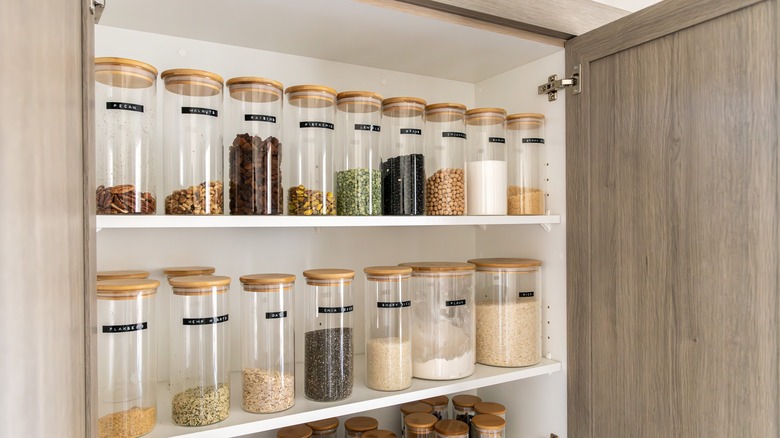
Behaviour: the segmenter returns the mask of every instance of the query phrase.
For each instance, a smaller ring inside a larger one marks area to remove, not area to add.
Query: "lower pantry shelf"
[[[184,427],[173,424],[171,417],[171,403],[172,397],[166,381],[158,385],[158,423],[148,437],[195,437],[199,438],[214,437],[234,437],[252,433],[260,432],[327,418],[349,415],[380,408],[397,405],[439,395],[450,394],[557,372],[562,369],[561,362],[544,358],[538,365],[521,368],[507,368],[493,367],[477,364],[475,373],[471,376],[457,380],[437,381],[414,379],[411,387],[403,391],[387,392],[371,390],[365,386],[365,355],[360,354],[354,357],[354,386],[352,396],[343,401],[330,403],[316,402],[306,399],[303,395],[303,364],[296,364],[296,404],[288,410],[272,414],[252,414],[241,410],[241,372],[231,373],[231,403],[230,416],[220,423],[201,427]]]

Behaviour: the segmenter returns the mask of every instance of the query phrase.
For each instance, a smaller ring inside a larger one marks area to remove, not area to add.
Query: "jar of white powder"
[[[505,134],[506,110],[498,108],[476,108],[466,111],[467,154],[465,176],[466,174],[466,202],[468,215],[507,215],[507,152]]]

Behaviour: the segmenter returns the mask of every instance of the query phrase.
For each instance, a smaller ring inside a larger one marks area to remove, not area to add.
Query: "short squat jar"
[[[364,436],[364,438],[398,438],[394,432],[388,430],[380,429],[367,432]]]
[[[532,259],[512,258],[486,258],[469,260],[477,266],[476,280],[477,362],[487,365],[509,367],[517,367],[534,365],[541,361],[542,338],[541,333],[541,261]]]
[[[401,405],[399,409],[401,413],[401,432],[404,437],[407,435],[406,421],[406,417],[410,415],[417,414],[431,414],[432,410],[431,406],[425,403],[419,402],[410,402]]]
[[[293,426],[290,426],[277,430],[277,438],[310,438],[313,432],[311,428],[305,425],[297,425]]]
[[[437,421],[440,421],[434,415],[426,413],[413,413],[415,414],[410,414],[404,417],[405,427],[405,438],[435,438],[434,426]]]
[[[272,79],[253,77],[235,77],[227,81],[229,95],[227,106],[227,116],[226,127],[229,144],[227,148],[229,175],[229,203],[231,215],[278,215],[284,212],[282,180],[282,144],[281,140],[282,122],[282,84]]]
[[[436,438],[469,438],[469,426],[464,422],[456,420],[441,420],[436,423],[434,427],[436,434]]]
[[[434,397],[424,399],[419,401],[428,404],[433,408],[431,414],[435,416],[439,420],[446,419],[450,419],[449,410],[449,398],[445,395]]]
[[[286,89],[288,104],[288,112],[291,116],[292,130],[286,137],[288,143],[292,145],[293,163],[292,173],[288,190],[288,214],[301,216],[336,215],[336,205],[334,193],[334,146],[336,89],[319,85],[297,85]]]
[[[150,432],[156,424],[156,341],[155,298],[159,281],[147,279],[127,279],[123,280],[106,280],[97,282],[98,333],[98,438],[121,438],[142,436]]]
[[[108,280],[135,279],[145,279],[149,277],[149,272],[141,270],[115,270],[111,271],[97,271],[97,281]]]
[[[426,176],[426,215],[447,216],[455,216],[464,215],[466,206],[464,164],[467,138],[464,120],[466,106],[458,103],[439,103],[426,106],[425,142]]]
[[[498,108],[477,108],[466,111],[466,120],[468,140],[466,171],[466,184],[467,210],[469,215],[507,215],[507,159],[505,131],[506,110]]]
[[[471,421],[472,438],[505,438],[505,429],[506,423],[504,419],[498,416],[490,414],[480,414],[473,417]]]
[[[338,129],[337,134],[340,151],[336,166],[336,186],[337,214],[348,216],[382,215],[380,157],[379,153],[381,110],[382,96],[372,92],[360,91],[340,92],[337,97],[337,105]]]
[[[354,351],[353,330],[353,312],[354,308],[352,286],[355,272],[347,269],[312,269],[303,272],[306,281],[304,353],[304,393],[307,399],[322,402],[329,402],[347,399],[352,393],[354,376],[353,371],[353,355]]]
[[[312,437],[323,438],[337,438],[337,431],[339,424],[338,418],[331,418],[307,423],[306,424],[312,431]]]
[[[170,388],[173,395],[172,406],[172,419],[175,424],[183,426],[201,426],[216,423],[228,418],[230,406],[229,365],[229,330],[228,295],[230,278],[222,276],[186,276],[169,279],[173,292],[171,307],[171,349],[174,353],[170,371]]]
[[[378,429],[378,421],[372,417],[362,416],[354,417],[347,419],[344,423],[345,433],[344,438],[359,438],[364,437],[367,432]]]
[[[476,413],[474,408],[476,404],[482,401],[480,397],[466,394],[455,395],[452,400],[453,410],[453,418],[456,420],[461,421],[468,425]]]
[[[207,71],[184,69],[173,69],[160,73],[165,85],[164,100],[163,136],[165,188],[165,215],[223,215],[223,147],[222,132],[223,80],[221,76]]]
[[[424,149],[424,113],[426,101],[415,97],[396,97],[385,99],[382,104],[382,135],[381,160],[383,215],[423,215],[425,211],[425,172]]]
[[[511,114],[507,118],[506,129],[508,144],[508,174],[507,207],[508,215],[540,215],[545,214],[545,193],[544,189],[545,179],[543,175],[545,167],[544,140],[544,115],[531,113]]]
[[[389,391],[403,390],[411,386],[412,380],[411,310],[410,276],[412,269],[408,267],[394,266],[365,267],[366,327],[366,386],[374,390]]]
[[[479,402],[474,405],[474,410],[476,415],[485,414],[489,414],[497,416],[503,419],[507,418],[506,417],[506,407],[500,403],[490,402]]]
[[[97,214],[156,214],[156,187],[153,175],[154,167],[153,151],[156,138],[156,84],[157,70],[147,63],[125,58],[102,57],[95,59],[95,121],[96,195]]]
[[[295,401],[294,376],[294,347],[293,292],[295,276],[291,274],[258,274],[239,277],[243,287],[241,332],[242,346],[242,407],[245,411],[253,413],[269,413],[283,411],[293,406]]]

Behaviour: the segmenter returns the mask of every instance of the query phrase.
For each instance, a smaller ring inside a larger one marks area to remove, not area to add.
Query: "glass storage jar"
[[[434,427],[436,434],[436,438],[469,438],[469,426],[464,422],[456,420],[441,420],[436,423]]]
[[[482,401],[480,397],[466,394],[460,394],[462,395],[457,395],[452,398],[453,412],[453,418],[456,420],[461,421],[468,425],[475,414],[474,406],[478,403]]]
[[[372,92],[358,91],[340,92],[337,97],[338,118],[339,158],[336,164],[336,190],[337,214],[349,216],[382,215],[380,156],[379,157],[381,109],[382,96]]]
[[[303,272],[307,284],[305,301],[304,370],[304,392],[306,397],[314,401],[327,402],[346,399],[351,395],[353,386],[353,311],[354,307],[352,289],[352,282],[355,274],[353,270],[341,269],[312,269]]]
[[[508,144],[508,174],[507,209],[509,215],[540,215],[545,214],[545,198],[543,170],[545,166],[544,147],[544,115],[531,113],[509,114],[506,124],[506,129]]]
[[[404,417],[405,429],[405,438],[435,438],[434,426],[438,419],[436,416],[426,413],[412,413]]]
[[[344,422],[345,432],[345,438],[353,438],[364,437],[366,432],[378,429],[378,421],[372,417],[362,416],[354,417],[348,419]]]
[[[277,430],[277,438],[307,438],[311,437],[313,432],[312,429],[305,425],[296,425],[294,426],[290,426]]]
[[[365,286],[366,314],[366,386],[375,390],[394,391],[408,388],[412,384],[411,309],[411,294],[409,283],[411,268],[399,266],[377,266],[364,268],[366,281]]]
[[[474,406],[475,415],[484,414],[489,414],[497,416],[505,420],[506,411],[506,407],[500,403],[490,402],[477,402]]]
[[[364,438],[398,438],[394,432],[388,430],[380,429],[370,431],[365,433]]]
[[[517,258],[485,258],[469,260],[477,266],[476,282],[477,348],[477,362],[493,366],[516,367],[533,365],[541,361],[541,268],[542,262],[538,260]]]
[[[288,192],[288,215],[336,215],[336,209],[333,184],[334,174],[334,129],[336,92],[333,88],[317,85],[297,85],[286,89],[287,97],[294,130],[291,135],[287,135],[287,141],[292,143],[292,149],[295,157]]]
[[[413,359],[412,371],[414,377],[435,380],[457,379],[471,375],[475,370],[475,339],[474,327],[475,323],[474,304],[474,265],[469,263],[431,262],[402,263],[401,265],[412,267],[412,315],[413,333],[412,337]]]
[[[228,295],[230,278],[222,276],[186,276],[169,279],[173,292],[171,307],[171,349],[175,354],[170,371],[170,388],[173,395],[172,406],[172,418],[174,423],[183,426],[201,426],[216,423],[228,417],[230,406],[229,369],[229,328]]]
[[[432,407],[426,403],[418,402],[411,402],[400,405],[399,409],[401,413],[401,434],[404,438],[406,435],[406,424],[405,420],[406,416],[417,413],[428,414],[432,413]]]
[[[490,414],[478,414],[473,417],[471,421],[472,438],[504,438],[506,421],[504,419],[498,416]]]
[[[95,126],[96,198],[97,214],[156,214],[156,188],[153,175],[154,169],[153,149],[156,138],[156,86],[157,70],[152,66],[143,62],[124,58],[100,57],[95,59]]]
[[[242,301],[242,407],[245,411],[255,413],[269,413],[283,411],[293,406],[295,402],[294,377],[294,347],[293,294],[295,276],[291,274],[257,274],[239,277],[244,289]]]
[[[327,438],[337,438],[337,431],[339,423],[338,418],[330,418],[312,422],[305,423],[312,431],[312,437]]]
[[[468,146],[466,170],[466,194],[468,215],[507,215],[507,167],[505,131],[506,110],[498,108],[477,108],[466,111],[466,119],[468,142]]]
[[[97,282],[98,329],[98,438],[138,437],[146,434],[154,428],[156,421],[156,358],[155,295],[160,282],[148,279],[126,279],[122,280],[106,280]]]
[[[466,133],[464,118],[467,106],[457,103],[440,103],[426,106],[425,140],[426,182],[426,215],[464,215],[466,206],[464,165],[465,161]]]
[[[164,100],[163,143],[165,154],[165,213],[172,215],[218,215],[223,213],[223,152],[222,133],[223,79],[220,75],[200,70],[174,69],[165,71],[160,75],[165,84]]]
[[[439,420],[445,419],[449,419],[449,398],[445,395],[433,397],[421,400],[419,401],[431,405],[432,409],[431,414],[435,416]]]
[[[383,215],[423,215],[425,211],[425,182],[424,137],[423,138],[425,100],[412,97],[396,97],[383,100],[382,105],[382,143],[380,152],[381,158]]]
[[[106,280],[131,279],[145,279],[149,277],[149,272],[141,270],[116,270],[112,271],[97,271],[97,281]]]
[[[227,116],[226,128],[230,144],[227,148],[229,175],[229,202],[231,215],[278,215],[284,213],[281,161],[282,163],[282,143],[280,138],[282,129],[282,100],[283,85],[275,80],[255,77],[238,77],[227,80],[228,93]]]

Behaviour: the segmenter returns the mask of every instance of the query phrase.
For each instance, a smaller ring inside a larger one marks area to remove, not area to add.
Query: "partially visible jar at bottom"
[[[405,430],[405,434],[404,438],[435,438],[434,425],[438,420],[433,414],[419,413],[415,413],[404,416]]]
[[[432,397],[427,399],[420,400],[420,402],[425,403],[431,405],[432,409],[431,414],[435,416],[439,420],[446,419],[450,419],[449,410],[449,398],[445,395],[436,397]]]
[[[472,433],[471,438],[504,438],[506,421],[498,416],[490,414],[480,414],[473,417],[471,423]]]
[[[378,429],[378,421],[372,417],[362,416],[354,417],[348,419],[344,422],[345,434],[345,438],[360,438],[364,437],[366,432]]]
[[[453,419],[461,421],[468,425],[475,414],[474,405],[482,401],[480,397],[466,394],[460,394],[462,395],[457,395],[452,398],[453,410]]]
[[[382,430],[375,430],[367,432],[364,436],[364,438],[398,438],[397,436],[394,432],[386,430],[380,429]]]
[[[456,420],[441,420],[436,423],[434,427],[436,434],[436,438],[469,438],[469,426],[464,422]]]
[[[277,430],[277,438],[308,438],[312,436],[312,429],[305,425],[297,425],[293,426],[290,426]]]
[[[305,423],[307,424],[305,425],[312,429],[312,437],[325,438],[337,438],[337,431],[339,424],[338,418],[330,418],[312,422]]]

